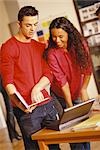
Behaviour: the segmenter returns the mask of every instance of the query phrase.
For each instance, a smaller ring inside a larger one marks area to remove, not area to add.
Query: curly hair
[[[44,56],[47,60],[48,52],[51,48],[56,48],[56,45],[52,38],[51,30],[54,28],[60,29],[58,28],[60,28],[64,30],[64,31],[68,33],[68,44],[67,42],[68,48],[67,46],[68,51],[74,51],[74,52],[76,56],[76,61],[80,66],[82,68],[86,68],[88,64],[89,60],[88,62],[88,55],[86,51],[84,49],[83,41],[85,40],[78,31],[68,19],[64,17],[60,17],[55,19],[50,23],[49,30],[50,35],[49,39],[48,46],[45,52],[44,51]]]

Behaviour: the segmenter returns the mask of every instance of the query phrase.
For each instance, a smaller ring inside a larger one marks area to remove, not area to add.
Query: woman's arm
[[[67,78],[63,71],[62,72],[61,64],[60,66],[58,62],[63,61],[60,59],[56,59],[58,58],[54,55],[56,55],[54,52],[52,53],[48,56],[48,62],[50,67],[52,71],[54,76],[55,76],[56,81],[58,82],[59,86],[61,89],[64,96],[65,102],[67,107],[72,107],[73,106],[71,96],[70,89],[68,83]]]
[[[66,104],[67,107],[72,107],[73,105],[71,97],[70,89],[68,83],[67,83],[61,88],[64,95],[64,97]]]
[[[85,101],[89,99],[88,92],[87,94],[87,89],[90,79],[90,75],[84,75],[83,80],[83,81],[80,93],[80,99],[81,97],[82,101]]]
[[[80,94],[80,98],[84,101],[88,100],[89,98],[87,91],[87,89],[90,79],[92,71],[93,73],[93,68],[92,61],[90,53],[90,49],[86,40],[83,40],[82,42],[84,49],[85,52],[88,58],[87,60],[87,64],[86,69],[85,67],[82,71],[83,76],[83,80],[81,89]]]

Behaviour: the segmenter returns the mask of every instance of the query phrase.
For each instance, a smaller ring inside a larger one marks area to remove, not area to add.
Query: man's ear
[[[21,22],[19,21],[17,21],[17,25],[19,29],[21,26]]]

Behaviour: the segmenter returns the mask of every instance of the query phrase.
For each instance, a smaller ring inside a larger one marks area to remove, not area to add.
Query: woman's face
[[[53,41],[55,42],[58,47],[63,48],[67,48],[68,34],[68,33],[61,28],[53,28],[52,30],[51,28],[51,33]]]

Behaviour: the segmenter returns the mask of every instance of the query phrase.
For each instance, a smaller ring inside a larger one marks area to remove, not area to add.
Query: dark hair
[[[96,13],[97,17],[100,13],[100,6],[96,11],[95,15]]]
[[[47,60],[48,52],[51,48],[55,48],[56,46],[56,45],[53,40],[52,38],[51,29],[56,28],[60,29],[58,28],[60,28],[67,32],[68,34],[68,44],[67,42],[68,48],[67,46],[68,51],[74,52],[76,56],[76,62],[80,64],[80,66],[84,68],[85,67],[88,65],[88,60],[87,62],[88,57],[84,49],[83,42],[85,40],[78,31],[68,19],[64,17],[61,17],[54,19],[51,23],[49,27],[49,32],[50,34],[48,47],[45,52],[44,55],[44,56]]]
[[[19,10],[18,17],[18,21],[22,22],[20,21],[22,21],[24,16],[34,16],[38,15],[38,10],[35,9],[35,7],[29,6],[25,6],[23,7]]]

